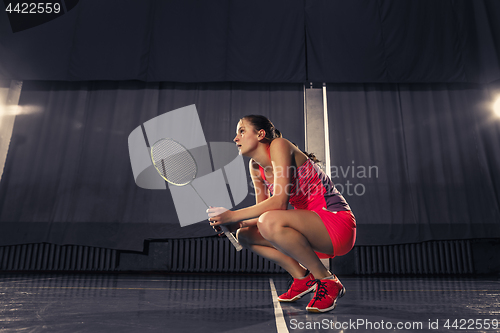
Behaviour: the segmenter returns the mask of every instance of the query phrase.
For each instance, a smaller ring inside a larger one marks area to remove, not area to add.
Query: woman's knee
[[[245,247],[248,247],[252,245],[257,243],[258,239],[257,240],[258,231],[257,229],[254,225],[253,227],[243,228],[238,229],[236,233],[237,238],[241,245]]]
[[[283,226],[283,221],[280,215],[280,211],[269,211],[262,214],[259,218],[257,225],[259,231],[264,238],[269,240],[277,231],[277,229]]]

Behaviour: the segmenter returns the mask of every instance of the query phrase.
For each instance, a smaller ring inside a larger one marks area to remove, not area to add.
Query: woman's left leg
[[[275,247],[282,252],[293,258],[310,270],[316,279],[322,279],[331,275],[314,251],[333,255],[334,249],[329,234],[320,217],[314,212],[306,210],[274,210],[262,214],[257,225],[261,235]]]

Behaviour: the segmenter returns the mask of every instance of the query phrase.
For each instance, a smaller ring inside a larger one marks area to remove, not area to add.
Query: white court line
[[[271,277],[269,280],[270,284],[273,301],[274,309],[276,320],[277,332],[280,333],[289,333],[280,304],[275,286]]]

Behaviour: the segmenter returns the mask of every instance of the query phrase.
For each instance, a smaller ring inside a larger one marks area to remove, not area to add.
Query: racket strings
[[[190,183],[195,178],[197,171],[197,167],[194,159],[190,153],[182,146],[173,140],[164,139],[154,144],[151,150],[153,164],[160,174],[168,181],[176,185],[184,185]]]

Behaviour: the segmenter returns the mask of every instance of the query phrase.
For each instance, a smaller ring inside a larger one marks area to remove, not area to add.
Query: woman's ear
[[[258,131],[258,138],[259,140],[263,140],[266,136],[266,133],[264,129],[262,129]]]

